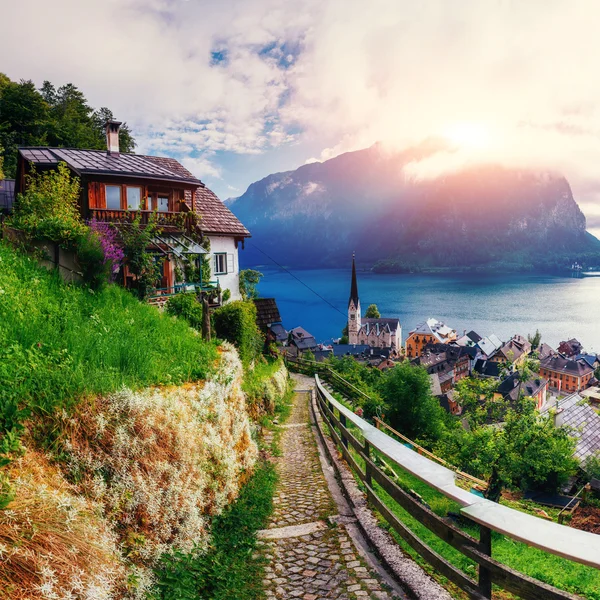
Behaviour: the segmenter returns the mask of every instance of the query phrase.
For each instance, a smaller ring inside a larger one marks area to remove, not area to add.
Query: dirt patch
[[[569,524],[571,527],[597,534],[600,534],[600,509],[588,506],[586,507],[579,507],[575,512]]]

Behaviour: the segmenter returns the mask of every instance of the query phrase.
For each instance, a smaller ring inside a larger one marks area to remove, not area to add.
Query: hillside
[[[241,197],[230,201],[230,208],[251,230],[253,238],[245,255],[247,262],[259,264],[266,258],[251,247],[253,243],[285,264],[298,267],[332,267],[346,265],[353,250],[366,267],[377,263],[380,270],[402,270],[408,268],[439,267],[524,266],[570,265],[574,259],[586,260],[584,254],[600,252],[600,242],[586,232],[586,220],[574,199],[568,182],[560,175],[486,165],[446,175],[437,179],[416,181],[405,176],[403,168],[407,163],[436,152],[435,146],[427,145],[391,155],[376,145],[368,149],[344,154],[322,163],[307,164],[294,171],[273,174],[251,185]]]
[[[0,580],[0,596],[18,600],[30,598],[70,598],[145,599],[157,582],[156,572],[165,556],[180,556],[209,546],[212,519],[235,500],[254,468],[258,455],[248,411],[250,402],[260,401],[260,373],[252,374],[256,394],[250,401],[242,388],[246,375],[233,345],[205,342],[184,320],[167,316],[113,284],[94,292],[85,287],[64,284],[57,275],[38,266],[36,261],[0,243],[0,389]],[[273,364],[263,375],[286,381]]]

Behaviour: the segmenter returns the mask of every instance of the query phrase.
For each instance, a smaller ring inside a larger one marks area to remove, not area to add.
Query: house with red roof
[[[121,153],[119,149],[119,121],[109,121],[106,125],[107,150],[94,150],[44,147],[19,147],[15,193],[24,192],[27,186],[28,176],[32,171],[41,172],[55,168],[63,162],[81,181],[80,211],[83,219],[113,223],[120,227],[129,225],[138,215],[142,225],[148,224],[151,214],[156,213],[161,230],[147,250],[161,259],[162,273],[159,290],[162,295],[169,295],[199,282],[185,281],[183,263],[199,265],[200,257],[207,253],[205,240],[210,242],[211,281],[217,282],[222,290],[230,289],[232,299],[240,299],[238,249],[251,234],[216,195],[174,158]],[[122,271],[122,283],[127,286],[133,277],[125,266]]]

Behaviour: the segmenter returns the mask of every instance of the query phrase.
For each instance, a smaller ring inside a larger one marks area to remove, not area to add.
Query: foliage
[[[140,303],[128,293],[114,285],[94,294],[86,288],[64,285],[57,276],[38,266],[35,261],[0,244],[0,334],[3,343],[0,347],[0,402],[2,451],[14,457],[27,413],[50,416],[73,405],[79,398],[87,394],[111,392],[125,386],[136,388],[149,385],[174,384],[206,377],[216,356],[215,348],[192,333],[186,323],[175,322],[152,307]],[[52,435],[45,435],[45,443],[52,443]],[[52,422],[50,418],[46,425],[51,429]]]
[[[264,337],[256,323],[256,305],[251,301],[234,301],[215,310],[213,314],[214,328],[217,336],[236,345],[238,349],[243,362],[247,365],[261,353],[264,343]]]
[[[231,297],[231,290],[229,289],[225,289],[222,293],[222,302],[225,303],[229,301]]]
[[[98,235],[102,248],[104,256],[104,263],[108,265],[108,269],[110,273],[110,279],[113,280],[115,276],[119,271],[122,265],[124,258],[124,253],[122,248],[118,241],[116,228],[110,224],[92,219],[89,224],[90,229]]]
[[[432,395],[429,376],[425,368],[413,366],[407,360],[385,372],[380,388],[387,406],[387,415],[392,426],[411,439],[424,439],[433,441],[439,438],[443,433],[445,421],[445,414],[437,399]]]
[[[585,463],[584,469],[586,476],[590,479],[594,478],[596,479],[600,479],[600,453],[598,451],[588,457]]]
[[[375,318],[377,319],[381,317],[380,313],[376,304],[372,304],[368,306],[365,316],[367,318]]]
[[[120,231],[123,242],[123,251],[128,269],[135,276],[134,283],[134,289],[140,299],[145,299],[155,287],[160,278],[161,262],[156,256],[147,251],[155,235],[160,233],[157,214],[153,213],[148,220],[147,225],[142,225],[141,221],[142,213],[138,211],[130,224],[121,228]]]
[[[281,357],[273,358],[262,357],[251,369],[247,369],[244,376],[243,389],[246,395],[246,402],[252,417],[256,420],[265,415],[273,415],[281,410],[287,394],[291,387],[287,371]]]
[[[460,468],[476,476],[489,480],[488,498],[498,501],[503,487],[514,489],[525,489],[530,487],[555,490],[577,469],[577,463],[573,457],[574,443],[564,428],[556,428],[552,420],[539,415],[532,400],[527,398],[521,398],[514,407],[507,408],[503,426],[476,426],[468,432],[459,427],[448,432],[438,444],[437,451],[445,458]]]
[[[256,287],[263,275],[262,273],[252,269],[246,269],[241,271],[240,270],[239,279],[240,293],[243,299],[252,299],[258,297]]]
[[[275,468],[269,461],[263,461],[241,492],[240,497],[220,516],[215,519],[212,525],[213,538],[210,548],[205,552],[198,550],[189,554],[177,553],[173,555],[165,555],[157,572],[159,593],[155,600],[196,600],[200,597],[215,600],[225,600],[231,598],[238,600],[258,600],[261,596],[262,580],[264,572],[264,559],[255,553],[257,543],[256,532],[266,526],[273,507],[272,500],[277,479]]]
[[[536,331],[534,335],[527,334],[527,338],[529,342],[532,346],[532,350],[536,350],[540,345],[542,336],[538,329],[536,329]]]
[[[463,412],[469,423],[471,428],[482,425],[488,420],[497,421],[500,415],[500,411],[504,408],[504,402],[494,402],[493,397],[498,385],[497,380],[490,378],[468,377],[459,381],[455,386],[455,399],[462,408]]]
[[[101,239],[99,235],[89,228],[79,239],[77,251],[77,257],[81,270],[84,283],[88,284],[93,290],[98,290],[111,280],[113,275],[112,270],[112,263],[106,261],[106,257]]]
[[[167,302],[165,307],[167,314],[185,319],[191,326],[199,331],[202,331],[202,304],[199,302],[195,293],[182,293],[172,296]]]
[[[56,88],[47,80],[39,91],[32,81],[13,82],[0,73],[0,146],[4,147],[5,170],[8,177],[15,178],[18,146],[34,146],[45,145],[77,148],[106,149],[104,123],[114,117],[108,108],[93,110],[80,90],[71,83]],[[121,128],[119,137],[121,152],[131,152],[135,148],[135,142],[128,127],[125,123]]]
[[[75,250],[80,239],[87,234],[87,229],[80,217],[78,206],[81,188],[78,177],[73,177],[65,163],[60,163],[56,169],[47,171],[39,174],[34,171],[27,177],[27,191],[23,194],[18,194],[14,206],[13,213],[8,221],[9,225],[24,232],[31,239],[47,239],[58,243],[65,248]]]

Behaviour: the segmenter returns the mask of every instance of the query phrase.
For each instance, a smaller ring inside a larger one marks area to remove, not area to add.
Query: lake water
[[[481,335],[495,334],[505,341],[516,333],[527,334],[539,329],[545,342],[555,347],[563,340],[576,336],[588,351],[600,352],[600,277],[562,277],[539,275],[482,275],[464,274],[442,275],[388,275],[358,272],[359,293],[363,315],[369,304],[376,303],[382,316],[400,318],[404,338],[419,323],[432,316],[443,321],[460,332],[473,329]],[[297,270],[292,272],[336,308],[331,307],[283,270],[259,267],[264,276],[258,288],[261,296],[276,298],[286,329],[301,325],[322,342],[340,336],[344,325],[350,286],[350,269]]]

